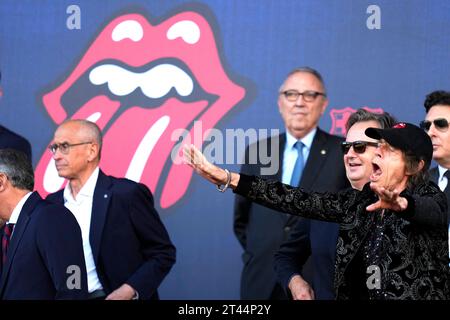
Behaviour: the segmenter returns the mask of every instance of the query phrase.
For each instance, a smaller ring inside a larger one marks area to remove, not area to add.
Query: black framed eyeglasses
[[[55,143],[49,146],[48,148],[53,154],[57,154],[56,153],[59,148],[59,151],[63,154],[68,154],[70,150],[71,146],[72,147],[93,143],[94,142],[90,141],[88,142],[84,142],[71,144],[67,142],[59,143],[60,144]]]
[[[342,152],[346,155],[352,146],[355,153],[361,154],[365,152],[367,147],[367,146],[371,146],[378,147],[379,143],[375,142],[363,141],[356,141],[352,142],[342,142],[341,145]]]
[[[283,94],[288,101],[293,102],[297,101],[298,97],[302,96],[304,101],[308,102],[312,102],[313,101],[319,96],[327,97],[325,93],[318,92],[316,91],[309,91],[299,92],[295,90],[287,90],[282,92],[279,94]]]
[[[443,118],[439,118],[432,121],[426,120],[420,122],[420,128],[428,132],[430,128],[432,123],[433,123],[436,129],[442,132],[446,132],[448,130],[449,124],[447,119]]]

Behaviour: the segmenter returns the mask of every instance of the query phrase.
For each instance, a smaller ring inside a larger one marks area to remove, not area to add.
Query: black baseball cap
[[[433,149],[432,143],[430,138],[426,132],[417,126],[409,123],[397,123],[391,128],[384,129],[374,128],[366,128],[365,133],[368,137],[379,140],[379,139],[383,139],[393,147],[414,155],[425,162],[425,170],[429,167],[432,159]]]

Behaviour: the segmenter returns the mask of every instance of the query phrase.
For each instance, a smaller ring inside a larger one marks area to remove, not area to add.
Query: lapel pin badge
[[[104,197],[105,199],[109,197],[108,196],[107,194],[104,194]]]

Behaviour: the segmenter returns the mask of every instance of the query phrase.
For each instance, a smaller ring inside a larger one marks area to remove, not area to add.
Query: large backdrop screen
[[[311,66],[321,72],[327,86],[330,103],[320,123],[322,129],[341,135],[345,134],[344,122],[351,112],[360,107],[388,111],[403,121],[418,123],[425,115],[423,104],[425,95],[433,90],[450,88],[450,2],[446,0],[376,1],[354,0],[227,0],[183,1],[141,0],[132,1],[0,0],[0,63],[3,93],[0,103],[0,123],[26,137],[32,144],[37,189],[43,196],[64,186],[64,181],[57,176],[48,147],[56,126],[67,118],[85,118],[96,122],[104,133],[104,143],[101,166],[106,173],[145,183],[153,191],[156,206],[177,248],[177,263],[161,286],[160,293],[162,299],[238,299],[242,250],[233,234],[233,193],[217,193],[214,186],[193,175],[188,166],[178,163],[179,138],[188,136],[198,146],[209,147],[210,157],[230,170],[238,170],[245,146],[235,137],[245,135],[245,144],[284,129],[277,105],[278,89],[287,73],[296,66]]]

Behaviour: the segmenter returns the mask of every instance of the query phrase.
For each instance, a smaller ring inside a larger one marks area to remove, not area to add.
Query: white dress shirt
[[[97,181],[99,173],[99,168],[97,167],[83,186],[77,195],[75,199],[73,198],[69,184],[67,184],[64,190],[64,204],[74,215],[80,227],[82,236],[84,256],[86,265],[89,294],[96,290],[103,289],[97,274],[91,246],[89,239],[94,191]]]
[[[7,222],[9,224],[16,224],[18,220],[20,213],[26,201],[32,193],[33,192],[29,192],[20,200],[13,210],[9,219]],[[14,233],[14,228],[13,230],[13,234],[12,232],[11,236],[11,238]]]
[[[447,170],[450,170],[438,165],[438,170],[439,174],[438,181],[438,185],[442,192],[443,191],[444,191],[448,183],[448,179],[444,175]]]
[[[438,180],[438,185],[442,192],[443,191],[444,191],[448,183],[448,179],[444,175],[447,170],[450,170],[439,165],[438,166],[439,175]],[[449,254],[449,258],[450,256],[450,224],[448,230]],[[449,265],[450,267],[450,262]],[[450,205],[449,203],[448,205]]]

